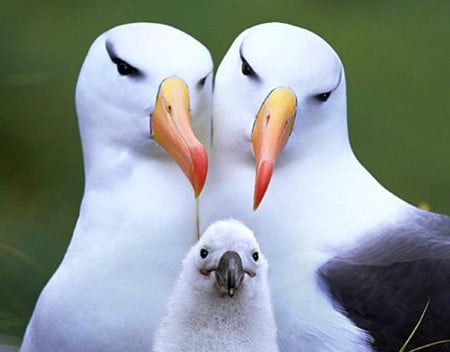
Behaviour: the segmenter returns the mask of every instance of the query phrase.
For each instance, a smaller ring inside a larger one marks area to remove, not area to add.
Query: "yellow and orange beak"
[[[187,85],[180,79],[176,77],[171,77],[166,79],[161,83],[158,94],[154,110],[151,116],[150,124],[152,136],[156,142],[162,146],[177,163],[191,183],[196,197],[200,195],[206,179],[208,164],[208,160],[206,151],[204,147],[194,134],[191,125],[191,121],[189,103],[189,93]]]
[[[269,185],[277,158],[285,145],[289,137],[293,127],[297,106],[297,100],[295,94],[288,88],[276,88],[267,97],[260,108],[253,126],[252,137],[252,144],[255,157],[256,167],[256,172],[253,209],[256,210],[260,204]]]

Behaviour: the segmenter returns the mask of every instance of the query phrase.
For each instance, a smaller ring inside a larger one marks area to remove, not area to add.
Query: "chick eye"
[[[322,93],[315,95],[316,99],[322,102],[326,102],[330,96],[331,94],[331,92],[324,92],[326,93]]]
[[[208,251],[206,249],[202,248],[200,251],[200,257],[203,259],[207,257],[208,255]]]
[[[255,76],[256,74],[255,72],[245,59],[242,58],[242,62],[241,69],[243,75],[248,76]]]
[[[252,255],[252,257],[255,262],[258,261],[259,257],[259,253],[258,252],[254,252]]]
[[[139,71],[134,67],[126,62],[118,58],[114,58],[113,61],[116,65],[117,66],[117,70],[119,74],[124,76],[129,75],[137,75]]]

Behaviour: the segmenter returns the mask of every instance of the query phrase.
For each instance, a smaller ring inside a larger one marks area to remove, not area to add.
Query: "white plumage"
[[[269,281],[272,293],[281,351],[341,352],[388,351],[399,350],[417,320],[429,296],[436,309],[429,310],[426,319],[430,319],[415,336],[414,346],[449,337],[448,310],[450,259],[450,220],[446,217],[420,211],[387,191],[363,168],[352,152],[347,130],[345,73],[339,57],[323,39],[304,29],[280,23],[267,23],[247,29],[236,38],[218,68],[214,87],[213,126],[214,132],[211,151],[209,176],[200,203],[201,230],[219,218],[233,217],[244,222],[254,230],[271,266]],[[425,326],[440,326],[434,329],[426,331]],[[427,277],[427,284],[423,286],[423,277]]]
[[[276,340],[276,329],[270,299],[270,295],[267,280],[267,262],[262,254],[251,230],[238,221],[232,220],[223,220],[212,224],[201,237],[199,241],[189,252],[183,262],[183,269],[170,298],[169,311],[155,337],[154,352],[243,352],[258,351],[271,352],[278,351]],[[230,281],[220,283],[218,275],[225,272],[233,276],[237,272],[242,271],[241,283],[237,280],[230,285]]]
[[[150,350],[153,333],[164,313],[168,297],[179,272],[181,259],[197,239],[196,214],[196,201],[189,183],[176,163],[158,143],[167,148],[175,144],[180,149],[175,158],[191,181],[197,193],[202,189],[195,167],[204,162],[202,148],[188,129],[190,107],[194,129],[204,142],[209,140],[209,126],[212,62],[208,50],[196,40],[181,31],[165,25],[144,23],[135,23],[116,27],[99,36],[92,45],[81,70],[76,90],[76,104],[83,150],[86,183],[78,220],[69,246],[62,262],[40,295],[27,329],[21,351],[109,352]],[[186,126],[172,129],[170,115],[174,120],[183,119]],[[156,127],[156,118],[170,121],[166,131],[161,130],[162,122]],[[165,138],[177,143],[165,143]]]

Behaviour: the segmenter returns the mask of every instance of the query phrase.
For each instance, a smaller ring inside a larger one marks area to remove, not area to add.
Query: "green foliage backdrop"
[[[305,27],[324,37],[339,53],[347,70],[350,133],[355,152],[363,163],[387,188],[413,204],[428,202],[434,211],[450,214],[450,135],[449,112],[450,2],[437,0],[359,1],[245,0],[213,1],[209,0],[69,1],[1,0],[0,25],[1,60],[0,69],[0,335],[21,336],[39,292],[64,255],[76,220],[83,187],[82,158],[74,106],[74,89],[79,68],[90,44],[98,34],[118,24],[141,21],[167,23],[188,32],[210,48],[216,67],[234,37],[245,28],[261,22],[282,21]]]

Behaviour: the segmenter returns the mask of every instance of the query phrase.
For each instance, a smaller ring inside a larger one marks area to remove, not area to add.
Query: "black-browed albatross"
[[[202,229],[215,220],[226,217],[235,217],[253,229],[271,267],[269,280],[273,297],[281,351],[341,352],[368,351],[398,351],[412,331],[428,301],[429,307],[422,322],[409,344],[410,348],[450,337],[450,221],[448,217],[419,210],[394,195],[380,185],[356,159],[348,139],[346,103],[346,82],[343,66],[337,54],[323,39],[307,30],[286,24],[270,23],[256,26],[244,31],[236,38],[218,68],[213,97],[213,137],[208,178],[200,204],[200,220]],[[448,344],[435,347],[434,351],[444,351],[450,348]]]
[[[212,61],[208,50],[198,41],[177,29],[162,24],[136,23],[116,27],[99,36],[91,46],[81,70],[76,89],[76,106],[84,155],[85,188],[78,219],[71,242],[60,265],[41,293],[27,328],[21,351],[107,352],[122,351],[150,351],[153,333],[165,311],[167,299],[181,267],[180,263],[187,250],[195,243],[197,237],[196,202],[192,189],[183,173],[188,177],[197,196],[201,191],[206,174],[207,162],[205,149],[193,134],[192,127],[203,141],[208,141],[210,110]]]

